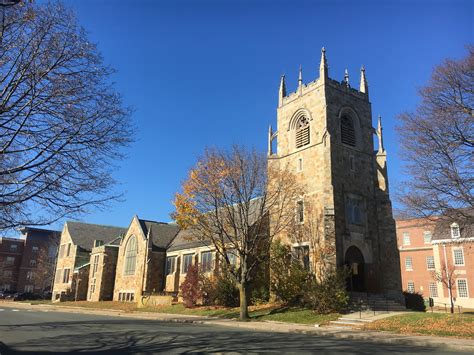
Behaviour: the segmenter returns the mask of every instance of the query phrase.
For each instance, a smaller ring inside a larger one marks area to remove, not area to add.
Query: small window
[[[3,274],[5,278],[9,278],[13,276],[13,271],[9,270],[5,270],[4,272],[3,270]]]
[[[98,269],[99,259],[99,255],[95,255],[93,260],[92,277],[95,277],[96,274]]]
[[[354,122],[352,118],[344,114],[341,118],[341,139],[342,143],[350,146],[355,147],[356,145],[356,140],[355,133]]]
[[[90,285],[89,298],[90,300],[92,296],[95,292],[96,286],[96,280],[94,277],[91,281]]]
[[[414,293],[415,291],[415,285],[413,281],[408,281],[407,286],[407,291],[410,293]]]
[[[34,273],[33,275],[33,271],[28,271],[26,275],[26,279],[29,280],[33,279]]]
[[[212,252],[208,251],[201,253],[201,271],[204,272],[208,272],[212,271],[213,265],[213,263]]]
[[[410,239],[410,235],[409,232],[404,232],[403,235],[403,245],[405,246],[409,246],[411,243]]]
[[[15,260],[15,257],[9,256],[7,256],[5,262],[7,265],[11,265],[14,264]]]
[[[70,255],[71,247],[71,243],[68,243],[67,247],[67,251],[66,256],[69,256]]]
[[[308,118],[307,118],[303,116],[298,121],[296,128],[296,148],[300,148],[309,144],[310,142],[310,127]]]
[[[11,244],[10,247],[10,251],[12,252],[16,252],[18,248],[17,244]]]
[[[29,263],[30,267],[34,267],[38,264],[37,263],[35,259],[31,259]]]
[[[304,202],[302,201],[298,201],[297,204],[297,221],[300,223],[304,223]]]
[[[24,290],[24,292],[28,293],[32,293],[34,289],[34,286],[32,285],[25,285]]]
[[[432,237],[432,233],[429,231],[424,231],[423,235],[424,237],[424,243],[426,244],[430,244],[431,242]]]
[[[305,245],[307,246],[299,246],[293,247],[293,258],[297,261],[301,263],[306,271],[309,271],[310,269],[309,247],[309,246]]]
[[[33,246],[32,248],[32,252],[35,253],[37,253],[39,249],[37,246]]]
[[[434,256],[428,256],[426,257],[426,261],[427,269],[430,270],[434,270],[435,268]]]
[[[351,171],[355,171],[355,163],[354,156],[350,156],[349,161],[350,165],[350,169]]]
[[[168,256],[166,260],[166,275],[170,275],[176,272],[176,256]]]
[[[363,199],[350,197],[346,197],[345,205],[346,219],[349,224],[362,225],[364,224],[365,215],[364,212],[364,204]]]
[[[65,245],[60,245],[59,252],[59,258],[62,258],[64,255],[64,251]]]
[[[70,270],[71,269],[64,269],[63,278],[62,282],[64,283],[68,283],[69,282]]]
[[[430,297],[438,297],[438,291],[437,286],[435,282],[431,282],[430,281],[429,286]]]
[[[412,257],[406,257],[405,262],[405,267],[407,271],[412,271],[413,269],[412,261]]]
[[[303,171],[303,158],[298,158],[297,165],[297,172],[299,172]]]
[[[131,293],[130,296],[130,301],[133,302],[134,300],[134,293]]]
[[[467,280],[465,279],[457,279],[456,281],[457,285],[457,289],[458,297],[461,298],[467,298],[469,297],[467,284]]]
[[[464,266],[464,260],[463,249],[459,248],[454,248],[453,251],[454,261],[454,265],[457,266]]]
[[[183,262],[182,273],[187,273],[187,272],[189,268],[193,263],[193,260],[194,254],[185,254],[187,255],[183,255]]]
[[[460,232],[459,225],[457,223],[453,223],[452,225],[451,223],[451,235],[453,239],[459,238],[460,236]]]

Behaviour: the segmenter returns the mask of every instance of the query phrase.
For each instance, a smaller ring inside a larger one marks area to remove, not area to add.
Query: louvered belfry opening
[[[309,122],[308,118],[304,117],[301,117],[298,122],[297,124],[296,131],[296,148],[300,148],[310,143],[310,129]]]
[[[342,116],[341,119],[341,139],[342,143],[347,145],[354,146],[356,145],[356,141],[354,123],[351,117],[347,116]]]

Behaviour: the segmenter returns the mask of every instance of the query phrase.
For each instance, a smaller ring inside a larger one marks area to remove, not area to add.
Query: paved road
[[[264,332],[258,332],[230,327],[222,328],[214,326],[164,322],[120,317],[113,317],[85,314],[67,313],[52,311],[4,308],[0,307],[0,355],[27,353],[35,354],[52,353],[71,353],[80,352],[105,354],[134,353],[157,353],[161,352],[172,353],[195,352],[201,353],[218,352],[249,353],[274,352],[281,353],[355,353],[359,354],[392,353],[448,354],[446,350],[391,344],[380,344],[312,335]]]

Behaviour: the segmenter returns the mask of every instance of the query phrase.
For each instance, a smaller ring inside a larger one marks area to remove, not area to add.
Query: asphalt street
[[[165,322],[159,321],[85,314],[67,313],[53,311],[4,308],[0,306],[0,355],[11,354],[80,353],[116,354],[147,353],[260,353],[264,352],[287,353],[325,353],[358,354],[391,353],[442,354],[455,353],[440,349],[393,344],[381,344],[350,339],[339,339],[330,337],[313,335],[269,332],[258,332],[238,328]]]

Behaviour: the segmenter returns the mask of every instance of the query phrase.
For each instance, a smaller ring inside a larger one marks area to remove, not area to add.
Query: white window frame
[[[411,280],[407,282],[407,292],[411,293],[415,293],[416,292],[415,285],[414,281],[411,281]]]
[[[410,233],[408,232],[403,232],[402,236],[403,238],[403,246],[407,246],[411,245]]]
[[[433,255],[430,255],[426,256],[426,262],[427,270],[435,270],[435,264],[434,257]],[[430,259],[430,263],[429,261]],[[433,267],[430,267],[431,266]]]
[[[459,278],[457,279],[456,280],[456,284],[457,294],[458,298],[469,298],[469,296],[468,283],[466,278]],[[459,281],[464,281],[465,283],[465,288],[466,294],[465,296],[461,296],[460,293]]]
[[[175,273],[176,271],[177,256],[167,256],[166,261],[166,270],[165,268],[166,275],[171,275]],[[168,272],[169,268],[171,270]],[[171,268],[168,267],[171,265]],[[171,264],[170,262],[171,260]]]
[[[437,283],[435,282],[430,282],[429,285],[429,291],[430,297],[435,298],[439,297],[438,296],[438,292]]]
[[[460,229],[458,224],[456,223],[452,223],[450,227],[451,232],[451,236],[453,239],[457,239],[461,237]]]
[[[423,232],[424,244],[430,244],[432,239],[432,235],[431,231],[425,231]],[[427,242],[427,236],[429,236],[429,240]]]
[[[411,256],[407,256],[406,258],[405,256],[405,270],[408,271],[413,271],[413,260]],[[408,261],[408,260],[410,260],[409,264]]]
[[[214,256],[212,251],[203,251],[200,253],[200,257],[202,272],[212,272],[214,267]],[[210,255],[210,259],[208,267],[204,268],[203,257],[204,254]]]
[[[463,249],[462,247],[456,247],[452,248],[452,253],[454,266],[465,266],[465,259]],[[461,252],[460,256],[462,257],[462,263],[457,263],[456,252],[456,251],[460,251]]]
[[[183,254],[182,259],[181,273],[183,274],[187,274],[187,272],[190,266],[192,266],[194,263],[194,258],[195,254],[193,253],[186,253],[188,254]],[[186,257],[190,257],[191,259],[191,263],[187,266],[187,270],[185,270],[186,266],[186,261],[185,263]]]

